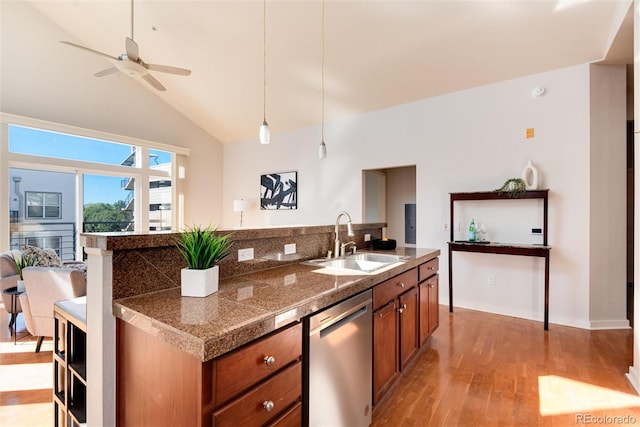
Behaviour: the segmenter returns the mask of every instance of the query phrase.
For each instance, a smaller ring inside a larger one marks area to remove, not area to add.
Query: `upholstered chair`
[[[17,281],[19,278],[17,269],[14,260],[12,259],[12,255],[16,257],[20,255],[20,251],[11,251],[0,254],[0,291],[17,286]],[[2,298],[3,304],[6,310],[10,315],[9,329],[11,328],[16,319],[18,313],[23,312],[19,301],[16,301],[16,307],[15,311],[12,310],[11,299],[11,295],[6,294],[2,294]]]
[[[44,337],[52,337],[54,333],[54,302],[78,297],[86,295],[86,275],[84,271],[72,268],[56,267],[28,267],[23,270],[23,275],[26,292],[19,296],[27,329],[31,335],[38,337],[36,348],[36,352],[39,352]]]

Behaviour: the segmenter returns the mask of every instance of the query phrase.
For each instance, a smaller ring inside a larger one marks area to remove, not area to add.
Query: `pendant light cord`
[[[267,55],[266,50],[266,0],[264,0],[263,5],[263,121],[267,122],[266,121],[266,59]]]
[[[131,0],[131,39],[134,40],[134,0]]]
[[[324,72],[325,50],[325,45],[324,47],[325,39],[325,4],[324,0],[322,2],[322,26],[321,49],[321,66],[322,104],[322,118],[321,137],[321,141],[324,142],[324,133],[325,111],[325,89]]]

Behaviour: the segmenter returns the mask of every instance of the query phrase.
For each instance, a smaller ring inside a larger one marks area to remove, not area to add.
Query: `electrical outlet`
[[[449,230],[449,226],[448,223],[443,223],[443,231],[447,231]]]
[[[295,254],[296,252],[296,243],[292,243],[290,244],[285,244],[284,247],[284,254],[286,255],[291,254]]]
[[[493,275],[488,275],[487,278],[487,284],[491,286],[495,285],[495,276]]]
[[[367,242],[371,240],[371,234],[364,234],[364,241]]]
[[[238,261],[240,262],[244,261],[253,260],[254,258],[254,249],[252,248],[248,248],[244,249],[239,249],[238,252]]]
[[[460,226],[461,228],[460,222],[457,222],[455,225],[455,231],[460,231]]]

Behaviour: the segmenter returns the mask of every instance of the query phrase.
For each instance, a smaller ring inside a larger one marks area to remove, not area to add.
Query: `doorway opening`
[[[411,165],[404,166],[362,170],[363,196],[363,222],[370,223],[382,222],[387,224],[387,236],[397,241],[398,246],[415,247],[417,240],[417,229],[416,220],[419,213],[416,204],[416,165]]]

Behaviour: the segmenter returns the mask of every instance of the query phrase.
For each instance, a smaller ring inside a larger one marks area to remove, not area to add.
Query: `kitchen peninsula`
[[[110,394],[108,372],[101,366],[102,384],[98,384],[102,408],[97,411],[101,422],[111,416],[121,425],[133,425],[140,422],[208,426],[240,421],[234,414],[249,412],[240,408],[246,396],[269,388],[281,394],[272,401],[265,401],[264,414],[274,406],[288,409],[264,419],[285,425],[292,420],[300,420],[300,364],[302,357],[300,319],[409,271],[415,271],[416,290],[421,265],[438,260],[439,250],[398,248],[393,253],[407,258],[373,274],[353,274],[301,264],[302,260],[320,257],[332,246],[333,225],[249,230],[234,230],[234,253],[220,265],[221,279],[219,292],[204,298],[184,298],[180,296],[179,282],[180,270],[184,265],[173,244],[179,233],[139,234],[87,234],[82,237],[88,256],[89,285],[88,298],[104,308],[101,320],[93,310],[94,323],[103,330],[113,327],[113,349],[108,348],[108,332],[101,339],[103,366],[112,366],[117,384],[112,385],[115,400],[112,406],[107,406]],[[256,361],[233,356],[241,351],[267,351],[267,347],[276,354],[275,361],[258,361],[272,370],[267,374],[255,373]],[[380,239],[383,224],[354,224],[356,247],[365,249],[364,234]],[[237,249],[255,248],[255,260],[237,262]],[[296,256],[283,256],[279,251],[288,243],[297,243]],[[87,317],[89,348],[91,341],[91,304],[89,300]],[[245,366],[241,371],[233,371],[233,384],[224,378],[231,370]],[[88,375],[88,393],[91,398],[91,376]],[[102,412],[115,407],[117,415]],[[251,424],[255,419],[241,420]]]

